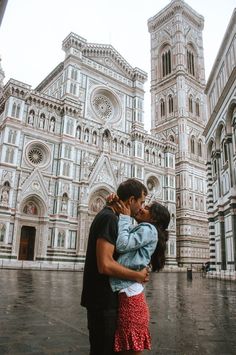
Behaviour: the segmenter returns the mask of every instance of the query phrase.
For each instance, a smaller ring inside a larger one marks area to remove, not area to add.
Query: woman
[[[139,224],[135,226],[132,225],[132,220],[130,216],[130,208],[121,201],[117,201],[117,198],[113,198],[112,207],[116,209],[120,214],[119,221],[119,231],[116,245],[116,249],[119,255],[118,262],[123,265],[132,269],[141,269],[149,264],[153,271],[158,271],[164,268],[166,243],[168,239],[168,233],[166,230],[170,221],[170,215],[166,207],[156,202],[154,202],[139,211],[135,218]],[[142,354],[142,350],[147,349],[151,350],[151,341],[148,327],[149,319],[149,312],[143,291],[144,288],[142,284],[136,283],[129,281],[112,278],[110,278],[110,283],[113,291],[119,291],[119,309],[118,324],[115,336],[115,351],[124,354]]]

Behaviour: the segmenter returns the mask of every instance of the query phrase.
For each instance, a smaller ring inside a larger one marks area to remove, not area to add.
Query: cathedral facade
[[[95,215],[103,207],[107,195],[116,190],[120,182],[132,176],[145,183],[148,189],[147,201],[157,200],[166,205],[171,215],[167,253],[167,265],[172,266],[200,265],[209,260],[209,243],[206,208],[206,156],[203,132],[207,121],[202,34],[204,19],[182,0],[174,0],[159,13],[147,22],[151,38],[151,134],[144,129],[144,85],[148,75],[138,68],[134,68],[110,45],[90,43],[78,35],[71,32],[65,39],[62,46],[66,57],[34,90],[30,85],[11,79],[3,86],[4,72],[0,70],[1,95],[0,108],[0,260],[8,260],[79,265],[84,261],[90,224]]]
[[[155,200],[163,202],[171,212],[170,234],[167,253],[167,264],[176,266],[176,233],[175,218],[176,214],[175,195],[175,142],[160,140],[144,131],[143,107],[144,95],[143,85],[147,78],[146,73],[137,68],[132,68],[126,61],[112,46],[88,43],[85,39],[71,32],[63,42],[65,58],[33,91],[29,85],[11,79],[4,87],[2,94],[0,124],[1,129],[0,204],[0,259],[28,260],[65,263],[73,264],[83,262],[85,256],[89,227],[94,216],[103,207],[107,195],[116,190],[119,183],[128,178],[134,177],[144,182],[148,188],[148,201]]]

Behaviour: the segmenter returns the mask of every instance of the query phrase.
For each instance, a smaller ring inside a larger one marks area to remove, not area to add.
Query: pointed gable
[[[92,186],[96,184],[99,184],[104,183],[112,187],[113,189],[117,187],[117,180],[113,172],[113,170],[109,159],[107,155],[103,154],[102,154],[98,160],[90,177],[89,182],[90,186]]]
[[[48,202],[49,196],[49,193],[45,185],[44,179],[42,174],[39,169],[35,168],[32,172],[24,181],[21,186],[22,192],[22,199],[28,196],[32,195],[36,195],[40,196],[45,203],[46,205]]]
[[[133,79],[134,73],[134,71],[131,65],[115,50],[113,46],[109,45],[97,44],[87,44],[83,49],[83,53],[84,57],[86,57],[98,63],[123,75],[127,76],[131,79]]]

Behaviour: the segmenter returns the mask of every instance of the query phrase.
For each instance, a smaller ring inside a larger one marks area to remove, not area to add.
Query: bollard
[[[187,280],[193,281],[192,280],[192,268],[187,268]]]

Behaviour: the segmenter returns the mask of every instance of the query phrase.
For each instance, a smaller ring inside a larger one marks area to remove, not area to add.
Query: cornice
[[[31,87],[30,85],[29,85],[13,79],[10,79],[6,84],[3,89],[3,95],[2,99],[5,101],[9,96],[14,96],[21,99],[24,99],[28,92],[30,91]]]
[[[53,79],[56,76],[63,70],[64,66],[64,62],[62,62],[58,64],[47,76],[35,89],[35,91],[39,91],[39,92],[43,90]]]
[[[137,67],[133,68],[119,53],[112,45],[102,44],[88,43],[83,46],[82,51],[83,56],[88,57],[107,57],[112,59],[130,79],[135,80],[139,80],[144,83],[147,79],[147,73]]]
[[[61,100],[56,99],[48,95],[40,93],[35,91],[30,91],[32,92],[29,92],[25,99],[27,104],[31,104],[34,103],[39,105],[48,107],[52,109],[57,110],[60,112],[62,111],[62,104]]]
[[[173,17],[176,13],[180,13],[185,17],[195,26],[201,30],[203,30],[204,26],[204,17],[198,13],[182,0],[172,0],[168,5],[154,16],[149,19],[148,22],[148,29],[150,33],[154,31],[165,23],[172,19]]]
[[[81,50],[83,46],[87,43],[87,40],[84,38],[78,35],[73,32],[72,32],[63,40],[62,45],[62,49],[66,51],[68,48],[72,47],[76,49],[77,50]]]
[[[232,15],[225,33],[218,52],[214,63],[212,68],[208,79],[207,82],[205,90],[206,94],[207,94],[211,87],[213,81],[214,83],[215,81],[215,77],[218,73],[218,69],[224,59],[226,50],[232,37],[236,35],[234,27],[235,27],[236,21],[236,8],[235,8]]]
[[[209,130],[213,124],[221,108],[226,97],[236,81],[236,66],[235,66],[231,73],[231,74],[220,96],[211,115],[203,132],[203,135],[206,137]]]

